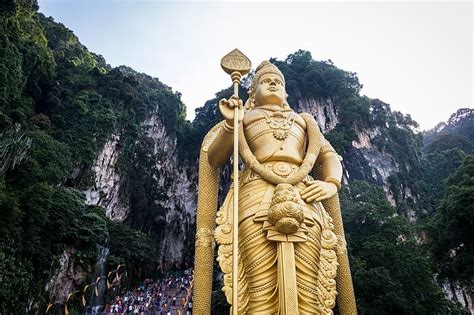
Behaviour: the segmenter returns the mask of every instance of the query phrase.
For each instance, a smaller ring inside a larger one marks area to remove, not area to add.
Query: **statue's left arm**
[[[322,177],[326,183],[332,184],[336,189],[336,191],[339,191],[341,187],[341,182],[342,178],[343,170],[339,155],[334,151],[329,151],[320,153],[320,158],[317,162],[321,161]],[[333,196],[327,196],[329,198]]]
[[[319,202],[332,197],[340,190],[341,186],[342,173],[343,171],[339,156],[325,139],[321,135],[322,139],[322,144],[320,153],[316,162],[316,164],[320,169],[320,178],[323,180],[317,180],[311,184],[304,190],[301,193],[302,198],[307,202],[317,201]]]
[[[316,180],[315,183],[322,182],[322,185],[331,185],[331,191],[323,196],[315,199],[321,201],[324,207],[333,220],[334,227],[334,231],[338,238],[337,257],[339,265],[337,271],[336,281],[337,285],[337,303],[340,315],[353,315],[357,314],[357,310],[348,256],[344,230],[338,192],[341,187],[341,182],[343,171],[340,157],[321,133],[321,150],[315,165],[316,173],[314,178],[322,180],[320,181]]]

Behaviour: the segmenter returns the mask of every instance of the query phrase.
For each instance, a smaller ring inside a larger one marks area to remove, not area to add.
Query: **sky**
[[[230,78],[220,67],[221,58],[236,47],[249,57],[254,68],[262,61],[273,57],[282,60],[299,49],[308,50],[316,60],[332,60],[336,66],[347,71],[356,72],[363,87],[361,94],[389,103],[392,109],[408,114],[419,123],[421,130],[430,129],[462,107],[474,108],[473,83],[473,2],[437,1],[360,2],[352,1],[290,1],[223,1],[217,2],[199,1],[105,0],[39,0],[40,12],[64,24],[73,31],[90,51],[104,56],[107,62],[113,66],[126,65],[155,77],[182,94],[182,99],[187,108],[187,118],[193,120],[195,108],[200,107],[217,92],[231,84]]]

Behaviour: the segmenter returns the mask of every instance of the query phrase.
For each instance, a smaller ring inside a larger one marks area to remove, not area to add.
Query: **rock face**
[[[143,134],[139,141],[138,146],[145,150],[135,155],[135,164],[139,160],[140,154],[145,155],[150,169],[145,169],[141,166],[137,165],[153,184],[152,185],[160,194],[153,194],[151,202],[160,210],[153,219],[162,226],[160,248],[162,260],[162,267],[166,268],[172,265],[177,265],[183,263],[185,252],[190,249],[184,247],[193,243],[192,228],[194,221],[197,198],[197,169],[194,164],[184,163],[177,151],[177,139],[168,133],[160,117],[155,111],[142,123]]]
[[[388,198],[392,205],[396,206],[396,201],[392,193],[389,188],[388,179],[389,176],[400,171],[400,167],[393,155],[378,147],[374,140],[381,135],[381,129],[388,126],[378,126],[363,129],[354,126],[357,138],[352,141],[352,147],[345,152],[338,152],[343,156],[344,176],[343,181],[346,185],[352,180],[365,180],[381,186],[386,192]],[[338,113],[337,107],[331,99],[299,98],[296,110],[309,113],[316,119],[324,135],[334,129],[340,121]]]
[[[386,184],[388,176],[392,173],[398,170],[398,166],[392,156],[386,152],[381,151],[377,146],[373,144],[373,139],[381,134],[380,126],[370,129],[363,129],[355,130],[358,139],[352,141],[352,148],[347,152],[338,152],[343,155],[346,174],[344,179],[346,183],[351,179],[366,180],[377,183],[382,186]],[[298,100],[297,111],[310,113],[316,120],[322,132],[326,134],[335,128],[339,122],[337,107],[330,98],[323,100],[317,100],[313,98],[303,98]]]
[[[387,194],[388,199],[393,206],[396,206],[396,202],[389,188],[388,181],[389,176],[399,171],[399,166],[392,155],[386,152],[382,151],[373,144],[373,140],[381,134],[380,127],[376,127],[373,129],[365,129],[357,132],[357,140],[352,140],[352,148],[349,152],[348,156],[345,160],[344,166],[349,169],[348,174],[354,174],[354,179],[364,180],[375,183],[383,188]],[[356,170],[360,167],[360,171]]]
[[[474,314],[474,294],[468,290],[455,285],[448,282],[444,282],[442,286],[444,292],[447,297],[452,301],[460,303],[470,314]]]
[[[76,264],[73,257],[77,250],[68,246],[64,251],[59,260],[60,265],[46,286],[45,291],[48,292],[52,301],[61,301],[66,300],[69,293],[73,292],[83,285],[83,282],[88,272],[87,270],[84,270]]]
[[[472,141],[474,140],[474,109],[468,108],[461,108],[451,115],[447,122],[442,122],[437,125],[431,130],[427,131],[424,135],[423,142],[424,147],[429,146],[434,140],[437,137],[444,134],[455,134],[463,136]]]
[[[114,221],[126,223],[149,234],[160,234],[160,250],[161,264],[164,269],[174,265],[179,266],[184,262],[184,255],[191,253],[189,245],[193,243],[193,226],[196,206],[197,192],[197,167],[193,164],[183,163],[177,152],[177,141],[176,136],[170,135],[158,114],[158,110],[154,110],[141,124],[141,134],[135,142],[133,153],[128,163],[133,166],[125,171],[116,164],[123,152],[123,148],[126,144],[121,133],[112,133],[95,160],[91,167],[93,185],[84,191],[87,204],[101,206],[106,209],[106,215]],[[143,195],[139,196],[136,187],[144,188]],[[141,216],[143,212],[151,213],[151,215]]]
[[[310,113],[315,118],[323,133],[327,132],[331,130],[336,126],[339,121],[337,114],[337,110],[335,106],[330,98],[323,100],[317,100],[313,98],[307,98],[303,99],[298,99],[298,106],[300,111]]]
[[[162,270],[189,265],[193,262],[192,254],[194,247],[194,221],[197,197],[197,168],[195,163],[184,163],[177,151],[177,140],[175,135],[169,132],[156,110],[148,114],[140,126],[139,134],[133,142],[126,138],[127,129],[114,132],[110,135],[90,167],[90,178],[92,185],[83,191],[86,204],[101,206],[106,210],[106,216],[113,221],[129,225],[149,235],[155,234],[159,240],[157,257]],[[83,270],[75,261],[76,248],[68,247],[61,256],[58,267],[44,289],[54,301],[65,300],[69,293],[84,285],[85,277],[92,272],[100,273],[107,257],[99,249],[96,270]],[[71,177],[78,178],[83,177],[84,170],[77,168]],[[126,148],[130,154],[125,154]]]
[[[382,186],[386,186],[388,177],[393,173],[398,171],[399,167],[395,161],[392,155],[386,152],[382,151],[372,143],[374,138],[380,135],[380,127],[375,127],[377,128],[363,130],[356,132],[358,139],[352,141],[353,152],[354,151],[358,152],[367,163],[370,168],[370,172],[364,174],[366,180],[374,182]]]
[[[121,152],[120,138],[120,134],[112,134],[109,138],[94,162],[91,168],[92,178],[94,185],[86,190],[84,192],[86,199],[86,204],[100,206],[106,209],[106,216],[115,221],[122,222],[125,218],[127,214],[127,205],[123,203],[119,194],[121,187],[121,176],[117,169],[116,164]]]
[[[397,182],[397,188],[390,184],[390,177],[403,173],[411,174],[413,166],[404,164],[400,160],[400,155],[396,156],[380,143],[394,141],[388,135],[389,128],[393,128],[406,131],[406,129],[413,131],[411,126],[404,123],[404,117],[399,113],[392,113],[389,105],[379,100],[372,100],[371,118],[375,121],[375,115],[381,111],[386,115],[394,117],[390,126],[387,121],[362,127],[352,121],[352,132],[356,135],[350,146],[345,148],[343,152],[338,152],[343,158],[344,175],[342,183],[347,184],[354,180],[363,180],[374,184],[384,189],[388,199],[393,206],[397,206],[409,197],[416,203],[419,197],[413,193],[413,188],[403,182]],[[336,104],[330,98],[324,99],[305,98],[301,97],[297,102],[296,110],[310,113],[317,121],[322,132],[327,135],[331,133],[341,121]],[[416,210],[404,204],[405,213],[412,223],[417,220]],[[407,145],[402,143],[399,148]],[[401,142],[405,141],[402,136]],[[416,147],[411,149],[417,151]]]

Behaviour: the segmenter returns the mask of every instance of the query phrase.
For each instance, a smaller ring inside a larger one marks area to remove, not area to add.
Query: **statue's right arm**
[[[221,99],[219,102],[219,109],[222,115],[225,119],[225,122],[215,138],[213,140],[209,147],[208,154],[208,160],[210,165],[215,168],[222,166],[229,158],[233,150],[233,140],[234,110],[235,106],[240,108],[238,118],[239,123],[242,121],[244,112],[243,107],[242,100],[236,97],[232,97],[228,99]]]
[[[224,125],[219,131],[217,135],[212,142],[209,147],[208,152],[208,159],[209,163],[212,167],[217,168],[223,165],[229,158],[232,152],[233,148],[233,131],[228,128],[228,127]],[[225,124],[229,125],[226,120]]]

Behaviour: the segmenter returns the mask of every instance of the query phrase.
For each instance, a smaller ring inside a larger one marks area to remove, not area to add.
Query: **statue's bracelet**
[[[227,122],[228,121],[225,121],[223,127],[224,130],[229,133],[233,133],[234,129],[234,127],[229,125]]]
[[[338,180],[332,177],[327,177],[325,180],[325,182],[332,183],[335,185],[336,185],[338,193],[340,191],[342,186],[341,187],[341,182]]]

